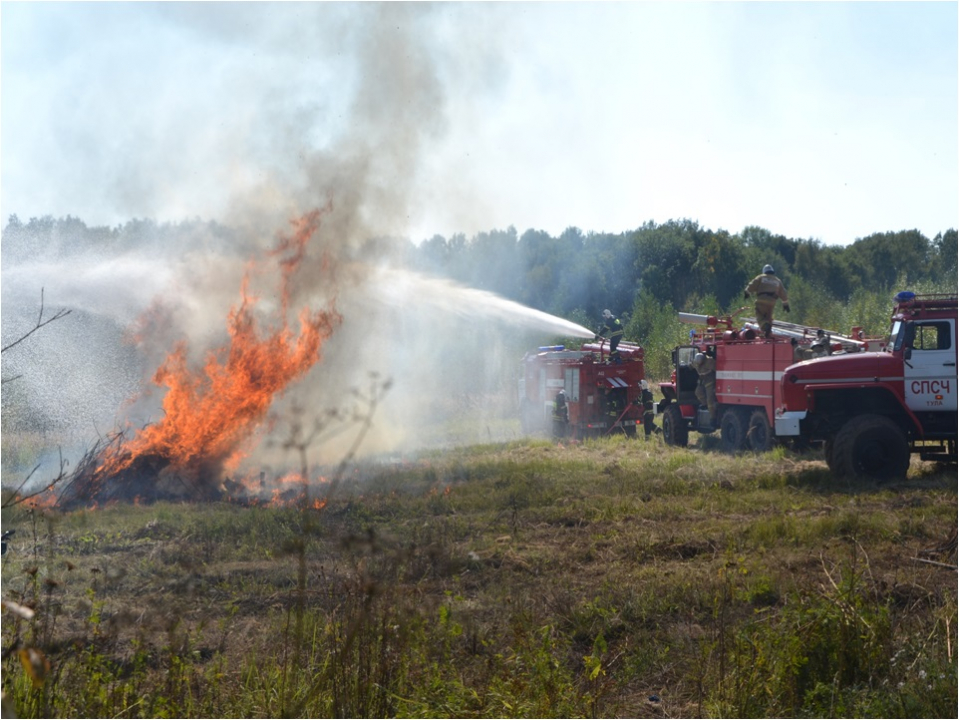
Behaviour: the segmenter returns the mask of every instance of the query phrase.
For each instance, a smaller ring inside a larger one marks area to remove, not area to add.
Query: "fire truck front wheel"
[[[837,433],[831,449],[831,466],[837,475],[856,479],[869,479],[882,482],[905,479],[909,465],[910,455],[907,437],[889,417],[873,414],[864,414],[850,419]]]
[[[686,447],[688,444],[688,431],[679,406],[675,404],[669,404],[663,412],[663,436],[667,445],[673,446]]]

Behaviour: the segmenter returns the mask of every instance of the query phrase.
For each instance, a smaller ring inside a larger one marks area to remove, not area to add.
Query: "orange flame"
[[[192,370],[187,363],[187,343],[179,343],[156,371],[152,382],[168,389],[162,403],[165,415],[162,420],[139,431],[101,471],[114,474],[128,468],[140,456],[156,455],[166,459],[179,472],[196,477],[220,474],[223,470],[235,467],[247,453],[249,443],[272,403],[291,383],[305,374],[321,357],[321,346],[341,320],[333,307],[326,311],[314,312],[305,307],[299,313],[299,334],[294,334],[286,319],[290,298],[290,283],[305,254],[306,245],[319,227],[320,212],[315,210],[292,222],[294,232],[288,237],[282,236],[271,257],[277,258],[282,275],[280,312],[277,317],[278,329],[262,332],[253,313],[258,299],[249,293],[249,269],[242,282],[240,307],[231,308],[226,325],[230,340],[226,346],[209,353],[202,370]]]

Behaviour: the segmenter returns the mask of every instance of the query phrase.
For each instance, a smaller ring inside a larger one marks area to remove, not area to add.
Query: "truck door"
[[[941,411],[956,412],[958,405],[956,329],[955,320],[951,319],[915,320],[907,330],[905,346],[907,348],[904,367],[905,395],[907,406],[915,412]]]

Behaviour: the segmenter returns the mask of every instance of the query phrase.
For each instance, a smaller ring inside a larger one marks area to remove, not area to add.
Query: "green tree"
[[[714,296],[717,307],[714,312],[718,312],[720,308],[727,308],[737,299],[748,280],[744,262],[744,254],[741,242],[738,238],[732,237],[725,231],[707,234],[699,248],[693,270],[699,279],[700,293]]]

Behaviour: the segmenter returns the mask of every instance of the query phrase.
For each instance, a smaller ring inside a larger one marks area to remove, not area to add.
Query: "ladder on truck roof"
[[[772,332],[777,335],[802,340],[815,340],[820,330],[832,342],[839,343],[844,350],[857,352],[869,346],[866,342],[838,332],[831,330],[776,320],[773,320]],[[761,330],[754,318],[743,318],[746,327],[757,331]]]
[[[815,340],[818,336],[820,331],[829,338],[830,342],[840,343],[843,349],[847,351],[857,352],[868,347],[868,342],[831,330],[774,320],[772,330],[775,335],[802,340]],[[692,324],[707,325],[710,329],[707,334],[718,335],[722,332],[722,325],[732,328],[732,317],[719,318],[698,314],[680,312],[678,315],[681,322]],[[754,318],[746,317],[740,319],[743,328],[753,330],[761,335],[761,329]]]

